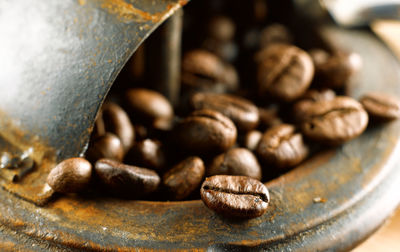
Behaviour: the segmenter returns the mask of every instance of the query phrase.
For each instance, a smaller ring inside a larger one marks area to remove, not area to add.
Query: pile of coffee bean
[[[331,52],[319,47],[306,51],[293,44],[293,34],[285,25],[275,23],[269,24],[255,32],[256,42],[251,42],[253,29],[248,33],[235,34],[237,24],[228,15],[211,16],[204,28],[204,37],[192,48],[185,47],[182,62],[180,103],[174,107],[162,94],[147,88],[145,84],[137,84],[111,95],[99,112],[85,158],[72,158],[63,161],[50,172],[47,182],[54,191],[62,193],[75,193],[83,190],[99,192],[114,196],[133,199],[168,200],[202,199],[206,206],[220,214],[231,217],[252,218],[260,216],[266,211],[270,199],[268,190],[263,183],[297,166],[325,146],[338,146],[361,135],[369,124],[400,118],[400,101],[391,95],[380,93],[367,93],[359,101],[344,94],[345,86],[350,78],[361,66],[361,59],[357,54],[340,51]]]

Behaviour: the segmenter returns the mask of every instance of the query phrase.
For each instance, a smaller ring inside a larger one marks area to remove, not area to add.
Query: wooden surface
[[[353,250],[353,252],[377,252],[381,251],[388,252],[400,252],[400,207],[393,217],[388,220],[376,233],[369,238],[363,243]]]

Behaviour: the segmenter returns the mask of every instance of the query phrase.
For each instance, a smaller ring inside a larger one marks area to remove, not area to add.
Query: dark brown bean
[[[207,35],[212,38],[218,41],[223,42],[232,40],[235,34],[235,25],[231,19],[225,16],[216,16],[212,17],[208,24]]]
[[[105,126],[105,130],[114,134],[120,139],[125,151],[128,151],[134,142],[135,135],[133,126],[131,122],[127,113],[118,105],[114,103],[110,102],[103,105],[102,110],[102,114]]]
[[[252,151],[254,151],[256,148],[263,135],[262,132],[261,132],[257,130],[253,130],[246,133],[243,140],[243,146],[248,149]]]
[[[149,193],[154,192],[157,188],[160,182],[160,178],[157,173],[153,171],[148,169],[135,166],[127,165],[113,160],[107,159],[101,159],[96,162],[95,167],[95,171],[97,175],[101,182],[114,192],[123,194],[124,195],[128,195],[136,198]]]
[[[197,110],[204,109],[208,109],[215,110],[221,113],[229,118],[234,122],[236,126],[239,131],[248,131],[254,129],[258,124],[259,120],[259,116],[257,107],[251,102],[243,98],[237,96],[225,94],[201,93],[197,93],[192,97],[191,102],[193,108]]]
[[[315,102],[309,106],[307,113],[304,115],[304,119],[301,128],[305,136],[316,141],[330,145],[336,145],[352,139],[360,135],[365,129],[368,123],[368,115],[360,103],[350,97],[339,96],[332,100]]]
[[[366,94],[362,97],[360,101],[363,106],[368,113],[370,117],[371,117],[378,121],[387,121],[394,120],[400,118],[400,101],[398,98],[391,95],[377,92],[371,92]]]
[[[157,140],[150,139],[146,139],[136,143],[127,154],[126,157],[127,162],[140,166],[149,168],[157,170],[162,170],[166,163],[166,156],[161,142]]]
[[[161,94],[157,92],[147,89],[137,88],[126,90],[126,96],[127,106],[132,114],[133,118],[140,118],[143,123],[152,124],[155,120],[160,119],[165,119],[172,118],[174,114],[172,106],[170,102]]]
[[[326,58],[321,56],[314,61],[315,67],[315,80],[317,84],[324,87],[333,88],[339,88],[345,85],[352,75],[361,67],[362,63],[362,59],[358,54],[354,53],[337,52],[332,55]]]
[[[309,108],[314,102],[326,100],[333,100],[336,96],[335,92],[333,90],[329,89],[324,89],[320,90],[310,89],[311,90],[307,90],[305,94],[300,98],[300,100],[293,105],[293,114],[296,122],[302,122],[305,118],[309,110]]]
[[[295,46],[279,44],[274,44],[267,47],[257,54],[258,68],[258,84],[260,95],[270,95],[286,101],[292,101],[301,96],[306,91],[310,84],[314,73],[314,67],[311,58],[306,52]]]
[[[198,157],[189,157],[179,163],[170,170],[164,174],[163,179],[163,185],[167,190],[170,198],[176,200],[181,200],[185,198],[191,194],[195,189],[199,187],[204,177],[205,171],[204,162]]]
[[[177,144],[181,146],[185,150],[189,151],[196,154],[207,154],[214,153],[214,154],[223,152],[229,148],[235,143],[237,135],[237,131],[235,126],[231,120],[220,113],[212,110],[199,110],[194,112],[177,125],[174,130],[174,138]]]
[[[295,126],[287,124],[283,124],[274,127],[266,131],[263,135],[257,147],[257,153],[260,158],[267,163],[283,169],[295,166],[301,162],[307,157],[309,150],[307,146],[304,142],[301,134],[295,132]]]
[[[91,178],[92,169],[92,165],[86,159],[82,158],[70,158],[63,161],[53,168],[50,172],[47,178],[47,183],[54,191],[62,193],[74,193],[80,191],[86,187],[89,183]]]
[[[115,135],[111,133],[106,133],[106,134],[94,140],[92,144],[89,147],[86,153],[86,158],[94,163],[96,161],[101,158],[113,159],[118,161],[122,161],[124,156],[124,149],[120,139]]]
[[[213,159],[211,163],[207,168],[207,176],[220,175],[233,175],[246,176],[261,180],[262,176],[261,168],[255,156],[252,152],[247,149],[243,148],[233,148],[224,153],[219,155]]]
[[[215,55],[205,50],[195,50],[186,53],[183,58],[182,65],[182,87],[188,91],[210,91],[219,93],[236,90],[238,87],[238,76],[235,69],[230,65],[223,62]]]
[[[299,98],[302,100],[308,100],[316,102],[317,101],[329,100],[333,100],[336,96],[336,93],[331,89],[326,88],[318,90],[316,89],[310,89],[305,92],[302,97]]]
[[[269,25],[262,30],[260,36],[260,48],[263,48],[275,43],[286,44],[291,44],[293,39],[293,38],[289,30],[283,25],[276,23]]]
[[[243,176],[236,176],[218,175],[212,177],[206,178],[201,187],[201,197],[206,206],[218,213],[227,217],[254,218],[263,215],[266,211],[270,200],[268,190],[266,186],[257,180],[255,179]]]

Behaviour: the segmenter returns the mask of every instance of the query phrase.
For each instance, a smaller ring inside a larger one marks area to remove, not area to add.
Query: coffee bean
[[[220,175],[233,175],[246,176],[261,180],[262,177],[261,168],[254,154],[250,151],[244,148],[233,148],[224,153],[219,155],[213,159],[211,163],[207,169],[207,176]]]
[[[213,17],[212,17],[208,24],[207,34],[209,37],[221,42],[229,41],[233,39],[235,32],[235,25],[232,20],[228,17],[224,16],[215,16]]]
[[[283,25],[276,23],[269,25],[262,30],[260,36],[260,48],[264,48],[271,45],[275,43],[284,44],[291,44],[293,39],[293,38],[289,30]]]
[[[70,158],[63,161],[53,168],[50,172],[47,178],[47,183],[54,191],[62,193],[74,193],[82,190],[89,184],[91,177],[92,170],[92,166],[86,159],[82,158]]]
[[[257,130],[254,130],[247,132],[244,136],[243,142],[243,146],[248,149],[252,151],[255,150],[263,134],[259,131]]]
[[[201,197],[206,206],[220,214],[228,217],[251,218],[259,217],[265,213],[270,200],[268,190],[266,186],[257,180],[255,179],[243,176],[236,176],[218,175],[212,177],[206,178],[201,187]]]
[[[248,131],[255,128],[258,124],[259,120],[258,110],[256,106],[251,102],[243,98],[237,96],[225,94],[201,93],[197,93],[192,97],[191,102],[194,109],[209,109],[217,111],[221,113],[231,119],[234,123],[239,131]]]
[[[163,185],[167,190],[170,198],[176,200],[181,200],[185,198],[191,194],[195,189],[199,187],[203,179],[205,173],[205,169],[203,161],[198,157],[189,157],[179,163],[170,170],[164,174],[163,179]]]
[[[146,123],[150,126],[155,120],[164,119],[168,119],[173,117],[174,112],[171,104],[164,96],[157,92],[147,89],[137,88],[126,90],[126,98],[127,106],[132,114],[133,119],[141,120],[141,123]]]
[[[114,192],[123,194],[132,197],[137,198],[143,195],[148,194],[156,190],[160,182],[160,178],[156,172],[148,169],[135,166],[127,165],[113,160],[107,159],[101,159],[96,162],[95,167],[95,171],[98,177],[102,183]]]
[[[92,144],[89,147],[85,155],[88,160],[94,163],[96,161],[101,158],[113,159],[118,161],[122,161],[124,154],[124,149],[120,139],[115,135],[111,133],[106,133],[106,134],[94,140]]]
[[[235,143],[237,135],[236,127],[230,119],[218,112],[213,110],[199,110],[194,112],[177,125],[174,130],[174,138],[177,144],[183,148],[181,149],[197,154],[215,154],[223,152],[231,147]]]
[[[354,53],[337,52],[324,59],[323,57],[314,62],[315,66],[315,82],[324,87],[333,88],[339,88],[345,85],[352,75],[360,68],[362,64],[362,60],[358,54]]]
[[[295,126],[287,124],[283,124],[274,127],[266,131],[263,135],[258,145],[256,150],[258,155],[263,161],[267,163],[283,169],[295,166],[304,160],[307,156],[309,151],[307,146],[304,142],[301,134],[295,132]]]
[[[103,105],[102,110],[102,114],[105,126],[105,130],[114,134],[120,139],[126,153],[132,145],[134,141],[135,134],[134,133],[134,129],[132,124],[127,113],[118,105],[110,102]]]
[[[333,100],[336,96],[336,94],[332,89],[324,88],[322,89],[310,89],[305,92],[300,98],[302,100],[308,100],[316,102],[317,101],[329,100]]]
[[[388,121],[400,118],[400,101],[397,97],[387,94],[375,92],[375,93],[370,92],[366,94],[362,97],[360,101],[363,106],[368,113],[370,117],[378,121]]]
[[[329,89],[324,89],[320,90],[310,89],[311,90],[307,90],[305,94],[293,105],[293,114],[296,122],[302,122],[306,116],[309,110],[309,108],[314,102],[326,100],[333,100],[336,96],[335,92],[333,90]]]
[[[301,128],[304,135],[313,140],[323,143],[331,145],[341,144],[358,136],[364,131],[368,123],[368,115],[360,103],[350,97],[337,96],[334,100],[322,101],[312,103],[304,117],[303,123],[301,124]]]
[[[284,101],[292,101],[301,96],[309,86],[313,77],[314,71],[314,67],[311,58],[306,52],[295,46],[280,44],[274,44],[260,51],[257,56],[258,66],[258,84],[260,95],[270,95],[283,100]]]
[[[145,139],[145,140],[137,142],[131,149],[127,154],[125,160],[130,163],[140,166],[149,168],[157,170],[162,170],[166,162],[166,158],[162,144],[160,141],[151,139]]]
[[[223,62],[215,55],[205,50],[196,50],[185,53],[182,62],[182,88],[188,92],[197,91],[215,92],[219,93],[236,90],[238,87],[238,76],[235,69],[230,65]]]

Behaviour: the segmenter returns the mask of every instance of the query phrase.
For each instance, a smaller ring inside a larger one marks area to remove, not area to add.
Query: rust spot
[[[165,10],[161,12],[151,13],[141,10],[137,8],[132,4],[126,2],[122,0],[101,0],[101,7],[110,13],[116,15],[122,21],[127,22],[131,22],[131,21],[140,23],[141,22],[146,22],[150,21],[154,23],[157,23],[162,21],[168,17],[176,10],[187,3],[187,0],[181,0],[174,4],[168,4]]]
[[[79,5],[84,6],[86,4],[86,0],[78,0]]]
[[[313,202],[316,203],[326,203],[327,201],[327,199],[326,198],[316,197],[314,199],[313,197]]]
[[[4,180],[5,179],[0,180],[0,185],[6,190],[24,199],[39,205],[43,204],[48,200],[52,193],[43,193],[44,186],[48,173],[52,167],[54,167],[56,163],[56,151],[50,147],[49,144],[38,138],[33,129],[29,131],[20,128],[17,123],[13,122],[8,115],[4,111],[0,111],[0,125],[2,125],[2,130],[0,133],[0,137],[2,141],[1,147],[6,149],[8,151],[18,153],[30,149],[34,150],[30,155],[36,165],[33,171],[27,174],[17,183]]]

